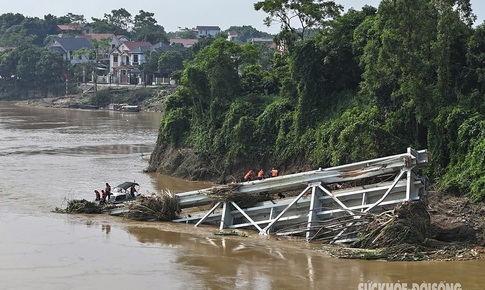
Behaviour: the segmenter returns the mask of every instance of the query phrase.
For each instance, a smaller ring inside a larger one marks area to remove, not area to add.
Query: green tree
[[[129,29],[133,22],[132,16],[125,8],[121,8],[116,10],[111,10],[111,14],[104,14],[104,19],[92,18],[93,22],[92,24],[94,28],[97,33],[112,33],[116,35],[121,35],[130,36]]]
[[[53,51],[45,49],[40,50],[40,56],[36,64],[34,69],[36,73],[37,77],[37,81],[41,84],[40,86],[44,96],[46,97],[48,95],[49,91],[57,87],[55,86],[63,82],[63,73],[65,70],[65,63],[61,55]]]
[[[343,9],[342,5],[337,5],[334,1],[312,0],[265,0],[254,3],[254,7],[257,12],[261,10],[269,14],[263,22],[269,27],[274,21],[279,22],[281,26],[281,30],[284,35],[295,35],[301,40],[304,39],[306,30],[316,27],[320,27],[326,19],[338,16]],[[293,25],[295,21],[298,26]],[[286,36],[285,39],[290,39]]]
[[[184,39],[196,39],[197,37],[197,33],[193,29],[185,28],[183,29],[182,29],[178,32],[176,34],[177,37]]]
[[[257,29],[250,26],[242,25],[244,26],[232,26],[227,29],[226,32],[231,32],[229,31],[236,32],[237,34],[237,38],[236,40],[240,43],[247,43],[253,38],[273,38],[274,36],[268,33],[257,30]]]
[[[154,13],[147,12],[140,10],[138,15],[134,16],[133,36],[135,40],[140,41],[146,41],[154,44],[158,42],[163,42],[168,44],[168,40],[165,32],[163,27],[157,24],[157,22],[154,17]]]
[[[254,64],[252,65],[246,66],[243,70],[241,77],[241,85],[242,91],[244,95],[253,94],[260,95],[265,94],[265,90],[268,91],[266,87],[265,81],[270,75],[268,71],[264,71],[262,66],[259,64]]]
[[[12,13],[7,13],[0,15],[0,34],[4,33],[5,32],[11,27],[16,25],[20,25],[25,18],[25,16],[21,14],[17,13],[16,14]]]
[[[59,17],[59,23],[62,24],[82,24],[86,23],[86,19],[85,19],[84,15],[80,15],[71,13],[68,13],[64,16]]]
[[[171,73],[178,70],[182,70],[183,68],[183,61],[184,59],[182,54],[178,51],[168,51],[161,54],[158,61],[158,70],[161,72],[166,72],[170,74]]]
[[[5,32],[1,35],[0,36],[0,44],[1,46],[12,47],[16,47],[29,44],[32,44],[36,38],[36,37],[37,36],[28,34],[28,32],[19,25],[16,25],[11,27]]]

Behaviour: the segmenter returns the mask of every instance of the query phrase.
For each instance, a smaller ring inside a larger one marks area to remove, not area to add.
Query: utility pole
[[[68,63],[67,70],[67,74],[65,74],[65,96],[67,97],[69,93],[69,84],[70,70],[69,65]]]

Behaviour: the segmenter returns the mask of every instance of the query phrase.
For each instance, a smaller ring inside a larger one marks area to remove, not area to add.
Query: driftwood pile
[[[328,252],[334,257],[354,259],[383,259],[389,261],[410,261],[433,260],[466,260],[479,258],[481,254],[479,250],[458,245],[440,243],[428,238],[428,233],[430,226],[430,216],[428,210],[428,206],[426,202],[405,202],[395,207],[393,210],[379,214],[367,214],[364,218],[368,221],[361,224],[360,234],[356,236],[357,240],[348,247],[322,247],[322,250]]]
[[[60,213],[84,214],[98,214],[102,212],[103,206],[99,205],[99,203],[88,201],[84,199],[80,200],[71,200],[67,202],[67,206],[65,209],[61,209],[56,207],[54,211]]]
[[[218,202],[227,202],[231,201],[237,204],[239,207],[244,208],[252,207],[253,206],[260,202],[271,200],[273,199],[273,194],[268,193],[264,192],[258,193],[240,193],[238,190],[241,185],[242,184],[236,183],[232,184],[224,185],[214,187],[206,190],[205,189],[203,193],[209,196],[214,200],[214,204]]]
[[[360,248],[381,248],[407,244],[417,245],[421,244],[426,240],[427,232],[430,226],[430,216],[427,210],[427,204],[424,202],[406,202],[397,206],[390,212],[378,215],[374,215],[374,220],[366,225],[358,239],[352,246]]]
[[[124,217],[135,220],[142,221],[170,221],[177,218],[181,211],[180,207],[175,194],[169,191],[163,191],[159,193],[152,193],[152,195],[138,197],[134,200],[125,203],[125,207],[128,209],[123,215]]]
[[[127,210],[123,214],[124,217],[139,221],[169,221],[178,218],[181,212],[181,208],[175,194],[168,191],[164,191],[148,195],[144,195],[138,196],[135,200],[126,202],[125,201],[124,206]],[[273,195],[268,193],[261,193],[251,194],[238,192],[239,184],[230,184],[214,187],[203,191],[203,193],[209,196],[213,199],[214,203],[219,202],[227,202],[231,201],[236,203],[239,207],[244,208],[250,207],[260,202],[274,199]],[[74,200],[68,201],[67,209],[62,209],[56,208],[55,212],[70,213],[98,214],[117,206],[109,203],[104,204],[88,201],[84,200]]]

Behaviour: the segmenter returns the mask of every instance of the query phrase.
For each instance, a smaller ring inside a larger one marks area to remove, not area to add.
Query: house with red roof
[[[179,44],[181,44],[183,47],[188,48],[198,43],[198,39],[189,39],[175,38],[171,38],[173,39],[169,39],[169,41],[170,45]]]
[[[60,35],[65,35],[63,34],[72,35],[70,36],[75,35],[83,34],[92,33],[92,28],[90,24],[86,23],[81,23],[83,24],[73,24],[57,25],[57,29],[58,29]]]

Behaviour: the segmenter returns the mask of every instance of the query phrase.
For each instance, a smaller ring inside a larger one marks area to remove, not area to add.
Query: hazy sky
[[[178,30],[178,27],[186,28],[192,28],[198,25],[216,25],[225,30],[232,26],[250,25],[259,30],[274,33],[279,32],[279,25],[275,24],[269,28],[263,25],[263,20],[267,14],[253,10],[253,4],[258,0],[119,0],[115,1],[97,0],[24,0],[0,0],[0,14],[11,12],[22,14],[26,16],[43,18],[44,15],[51,14],[59,17],[69,13],[84,15],[87,20],[91,22],[91,17],[102,18],[105,13],[110,14],[113,9],[124,8],[134,16],[141,10],[153,13],[159,25],[163,26],[167,32]],[[336,2],[343,5],[346,10],[352,7],[358,10],[365,5],[378,6],[381,0],[336,0]],[[476,24],[481,24],[485,17],[485,0],[471,0],[473,11],[478,17]]]

